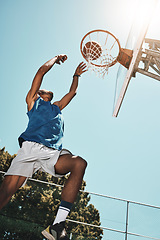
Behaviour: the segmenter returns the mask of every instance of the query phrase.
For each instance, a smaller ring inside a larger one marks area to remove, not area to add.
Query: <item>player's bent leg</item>
[[[12,196],[22,185],[26,179],[26,177],[13,175],[9,175],[5,176],[1,186],[0,189],[0,209],[1,209],[8,203]]]
[[[82,182],[86,167],[87,167],[87,162],[82,158],[78,156],[74,156],[67,154],[60,156],[55,166],[55,170],[57,174],[64,175],[70,172],[70,175],[63,189],[61,197],[63,201],[68,201],[66,202],[74,203],[75,200],[82,183]]]
[[[67,235],[65,228],[65,221],[71,209],[71,207],[76,198],[78,192],[80,188],[87,165],[86,161],[80,157],[73,156],[68,154],[66,154],[60,156],[55,166],[55,170],[57,174],[64,175],[70,172],[70,175],[62,191],[62,195],[61,196],[62,200],[60,205],[55,219],[53,223],[54,224],[47,227],[42,233],[47,239],[52,240],[69,240],[69,238]]]

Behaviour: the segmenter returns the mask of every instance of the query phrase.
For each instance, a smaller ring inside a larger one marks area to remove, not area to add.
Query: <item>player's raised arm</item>
[[[74,74],[73,76],[73,80],[70,88],[69,93],[68,93],[59,101],[54,103],[54,104],[59,106],[60,110],[61,110],[67,106],[72,99],[76,94],[78,86],[79,78],[83,73],[87,71],[87,67],[85,63],[81,62],[76,69]]]
[[[32,102],[36,100],[38,91],[40,88],[43,78],[44,75],[52,68],[55,63],[60,64],[67,60],[67,56],[65,54],[61,54],[51,59],[41,66],[38,70],[34,78],[32,83],[31,88],[28,93],[26,99],[26,101],[28,105],[32,104]]]

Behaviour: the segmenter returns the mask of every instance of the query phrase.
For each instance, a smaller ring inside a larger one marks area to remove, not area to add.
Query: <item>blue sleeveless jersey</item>
[[[49,147],[60,150],[62,149],[62,141],[64,130],[64,123],[62,114],[58,106],[55,105],[45,101],[41,98],[39,97],[34,104],[33,108],[32,108],[27,114],[29,118],[29,122],[26,131],[21,134],[19,138],[19,142],[24,141],[30,141],[40,143],[48,147]]]

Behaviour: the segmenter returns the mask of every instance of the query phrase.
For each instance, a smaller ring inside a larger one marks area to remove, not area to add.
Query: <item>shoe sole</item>
[[[52,235],[45,230],[41,232],[43,236],[47,238],[49,240],[56,240]]]

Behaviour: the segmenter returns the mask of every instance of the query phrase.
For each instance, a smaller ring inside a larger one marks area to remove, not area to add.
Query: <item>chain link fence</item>
[[[91,198],[90,203],[96,207],[100,213],[101,226],[93,225],[92,222],[90,223],[79,222],[68,218],[67,221],[72,222],[72,224],[80,226],[85,225],[92,229],[101,228],[103,231],[103,240],[148,240],[146,239],[160,240],[160,207],[142,203],[132,201],[118,198],[92,192],[84,191],[84,192],[89,194]],[[82,236],[70,233],[70,239],[73,240],[77,239],[82,240],[93,240],[87,237],[87,232]],[[43,183],[44,184],[60,187],[60,185],[55,184],[42,181],[30,178],[29,180],[35,182],[35,184]],[[29,228],[33,228],[40,233],[43,229],[43,228],[35,224],[28,223]],[[1,219],[1,228],[3,224],[4,226],[7,220],[7,216],[0,215]],[[35,239],[32,233],[29,237],[29,229],[28,231],[28,240]],[[23,225],[23,220],[14,219],[17,223]],[[4,239],[12,239],[10,235],[9,237]],[[0,171],[1,175],[5,172]],[[38,239],[44,239],[42,236]]]

